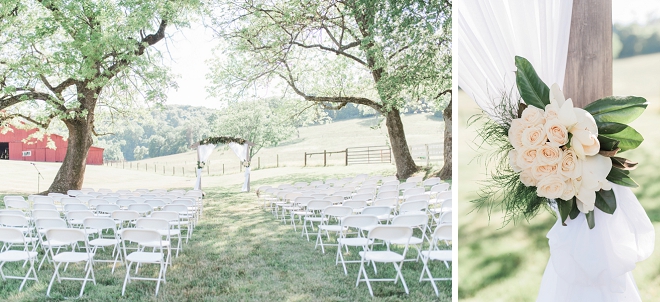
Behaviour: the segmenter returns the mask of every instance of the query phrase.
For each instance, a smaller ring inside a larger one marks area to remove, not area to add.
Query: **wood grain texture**
[[[574,0],[572,13],[567,63],[564,84],[564,93],[566,97],[572,99],[576,107],[583,107],[600,98],[612,95],[613,91],[612,80],[612,0]]]

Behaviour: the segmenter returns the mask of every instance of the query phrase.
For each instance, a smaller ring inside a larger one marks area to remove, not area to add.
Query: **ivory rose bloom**
[[[575,153],[572,149],[564,151],[562,159],[561,159],[558,171],[560,174],[567,178],[571,178],[576,179],[582,175],[582,166]]]
[[[535,126],[529,127],[525,129],[524,128],[521,139],[522,141],[522,145],[528,147],[534,146],[538,146],[544,143],[547,139],[545,131],[542,125]]]
[[[539,180],[537,184],[537,196],[544,197],[550,199],[556,199],[561,197],[565,190],[566,184],[564,180],[561,176],[556,175],[552,175]]]
[[[523,133],[526,128],[526,127],[523,122],[519,119],[514,119],[511,124],[510,127],[508,134],[509,139],[513,147],[517,149],[523,146],[522,141],[522,137]]]
[[[560,197],[559,198],[563,200],[569,200],[573,198],[575,196],[576,190],[574,183],[572,179],[569,179],[565,181],[565,186],[564,191]]]
[[[538,149],[535,147],[523,147],[519,149],[518,148],[517,157],[517,165],[523,169],[529,168],[530,167],[536,162],[537,152]]]
[[[567,129],[557,118],[553,120],[549,120],[545,123],[544,128],[550,145],[555,147],[559,147],[568,144],[568,139],[569,133]]]
[[[518,173],[522,171],[522,168],[517,164],[518,158],[518,151],[514,149],[512,150],[510,150],[508,154],[509,163],[511,167],[514,172]]]
[[[552,165],[556,164],[561,161],[563,154],[562,150],[560,148],[556,147],[546,144],[544,144],[537,149],[537,156],[539,164]]]
[[[531,167],[532,171],[532,175],[539,181],[547,177],[554,175],[558,174],[557,173],[558,164],[545,165],[543,164],[538,164]]]
[[[532,171],[532,167],[525,169],[520,173],[520,181],[526,186],[536,186],[538,182],[538,180],[534,177]]]
[[[520,118],[526,125],[531,126],[542,125],[545,123],[544,112],[543,110],[533,106],[528,106],[522,113]]]
[[[572,132],[573,136],[571,140],[571,145],[574,150],[576,154],[579,158],[583,158],[586,156],[592,156],[598,154],[600,148],[600,144],[597,138],[597,136],[586,130],[573,130]]]
[[[552,103],[547,105],[546,104],[544,116],[546,120],[546,122],[552,120],[558,119],[559,112],[559,108],[556,103]]]

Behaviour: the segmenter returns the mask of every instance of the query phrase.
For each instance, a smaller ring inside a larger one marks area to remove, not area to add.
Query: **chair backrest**
[[[164,219],[168,221],[178,221],[179,219],[179,213],[172,211],[156,211],[152,213],[150,217]]]
[[[452,209],[452,199],[444,199],[446,200],[442,201],[441,207],[442,211],[451,211]]]
[[[448,183],[441,183],[437,184],[432,187],[431,186],[430,192],[434,192],[437,193],[445,191],[449,189],[450,188],[450,184]]]
[[[368,238],[377,239],[385,241],[398,240],[408,240],[412,237],[413,231],[411,227],[405,226],[383,225],[378,225],[369,231]]]
[[[374,194],[367,193],[365,194],[358,194],[354,195],[351,199],[353,200],[362,201],[367,201],[373,199],[374,195]]]
[[[182,204],[168,204],[170,205],[166,205],[161,209],[164,211],[173,211],[179,213],[186,213],[188,212],[188,208],[186,205]]]
[[[376,197],[377,200],[380,199],[399,198],[399,192],[397,191],[386,191],[384,192],[379,192]]]
[[[425,227],[428,223],[428,215],[423,213],[414,213],[412,214],[402,214],[394,217],[391,222],[391,225],[407,226],[412,227]]]
[[[449,241],[452,240],[452,225],[450,224],[439,224],[434,231],[432,238],[434,241],[441,240],[445,240]]]
[[[134,242],[140,244],[144,244],[158,242],[162,243],[162,237],[160,233],[156,230],[148,229],[124,229],[121,234],[122,240]],[[124,251],[126,254],[126,246],[124,243]]]
[[[140,218],[136,220],[136,228],[148,229],[159,230],[168,230],[170,229],[170,225],[168,220],[160,218]]]
[[[438,202],[439,201],[450,199],[452,198],[452,191],[444,191],[442,192],[438,193],[436,198],[437,198]]]
[[[328,207],[332,206],[332,202],[327,200],[311,200],[307,205],[307,210],[314,211],[319,211],[323,210]]]
[[[406,202],[402,203],[399,207],[399,212],[402,213],[409,212],[422,211],[426,211],[428,208],[428,201],[420,200],[418,201],[414,201]]]
[[[85,194],[81,194],[83,195],[77,195],[76,198],[77,199],[81,201],[83,203],[87,203],[92,199],[96,197],[91,195]]]
[[[328,216],[332,217],[341,218],[352,214],[353,213],[353,209],[349,207],[343,206],[329,206],[323,210],[323,216]]]
[[[443,181],[438,177],[432,177],[427,179],[422,182],[423,186],[434,186],[439,184]]]
[[[359,229],[379,224],[379,220],[377,216],[373,215],[350,215],[343,218],[341,224],[345,227],[359,228]]]
[[[364,187],[364,186],[361,188],[356,190],[356,194],[368,194],[372,195],[372,196],[376,194],[376,190],[375,187]]]
[[[299,196],[301,197],[297,197],[294,202],[295,203],[299,205],[304,207],[305,206],[312,200],[314,199],[313,197],[303,196]]]
[[[33,219],[42,218],[60,218],[60,213],[59,211],[50,209],[51,210],[43,209],[36,209],[32,211],[32,217]]]
[[[9,200],[16,200],[25,201],[25,198],[23,196],[17,195],[6,195],[3,197],[3,201],[5,202]]]
[[[145,214],[149,213],[153,211],[153,207],[151,205],[144,203],[139,203],[137,204],[131,204],[128,206],[128,210],[131,211],[135,211],[141,214]]]
[[[400,191],[404,191],[409,189],[418,187],[416,182],[404,182],[406,183],[401,183],[398,188],[399,188]]]
[[[420,194],[418,195],[412,195],[405,198],[407,202],[423,200],[428,202],[430,199],[429,195],[425,194]]]
[[[131,204],[137,204],[137,201],[133,199],[127,199],[123,198],[125,199],[118,199],[115,203],[121,207],[127,207]]]
[[[195,201],[190,199],[180,198],[173,201],[172,204],[180,204],[188,206],[188,207],[193,206],[195,205]]]
[[[57,207],[53,204],[33,204],[33,210],[53,210],[58,211]]]
[[[60,228],[67,228],[68,226],[66,222],[66,221],[61,218],[55,218],[45,217],[43,218],[39,218],[35,219],[35,225],[37,229],[41,229]]]
[[[410,177],[406,179],[406,182],[412,182],[417,183],[422,182],[423,178],[423,176],[412,176],[414,177]]]
[[[60,203],[63,205],[72,204],[81,204],[83,203],[82,200],[78,199],[74,197],[63,197],[60,199]]]
[[[134,211],[123,210],[119,210],[117,211],[113,211],[110,216],[114,219],[122,221],[130,221],[135,220],[141,217],[141,216],[138,212]]]
[[[30,225],[30,221],[27,217],[20,215],[0,215],[0,225],[7,227],[29,227]]]
[[[67,245],[79,242],[87,242],[87,236],[84,230],[80,229],[64,228],[50,228],[45,232],[47,241],[50,242],[55,242],[59,245]]]
[[[52,198],[55,202],[59,202],[63,197],[68,197],[67,195],[60,193],[48,193],[48,196]]]
[[[54,204],[54,200],[53,197],[49,196],[35,196],[33,200],[33,203],[39,203]]]
[[[0,210],[0,215],[12,215],[25,216],[25,214],[23,211],[14,209],[4,209]]]
[[[346,207],[349,207],[353,209],[360,209],[366,207],[367,207],[367,202],[363,200],[347,200],[349,201],[345,201],[342,205]]]
[[[376,199],[373,203],[372,205],[375,206],[381,206],[396,207],[398,204],[398,198],[394,197],[395,198],[388,198]]]
[[[344,197],[340,196],[326,196],[322,199],[328,201],[329,201],[334,204],[338,204],[343,202],[344,201]]]
[[[395,180],[391,181],[384,181],[381,186],[379,190],[382,191],[387,191],[391,190],[392,187],[396,188],[398,191],[398,185],[399,187],[400,183],[398,180]]]
[[[89,210],[89,209],[85,204],[77,203],[72,203],[68,204],[64,204],[64,205],[63,209],[66,214],[66,212],[77,211],[82,211]]]
[[[99,205],[104,204],[109,204],[109,201],[108,201],[104,199],[100,199],[96,198],[97,199],[90,199],[88,202],[89,207],[91,208],[95,208]]]
[[[325,198],[325,197],[329,195],[326,194],[312,194],[313,199],[321,200]]]
[[[388,215],[392,212],[392,208],[388,206],[368,206],[370,207],[366,207],[362,210],[361,215],[372,215],[377,216]]]
[[[67,212],[66,216],[68,220],[78,219],[82,219],[90,217],[95,217],[94,212],[90,210],[81,210],[79,211],[73,211]]]
[[[83,219],[83,225],[85,228],[98,229],[112,229],[114,233],[116,230],[116,223],[112,218],[106,217],[88,217]]]
[[[166,205],[167,203],[161,199],[147,199],[146,201],[145,199],[145,203],[153,207],[151,208],[160,208]]]
[[[343,198],[347,198],[352,196],[352,190],[340,190],[342,191],[338,191],[332,194],[332,196],[339,196]]]
[[[27,243],[24,236],[23,232],[19,229],[8,227],[0,227],[0,242],[3,242],[15,244],[19,242],[22,242],[24,246],[25,251],[28,252],[27,247]]]
[[[403,197],[406,198],[411,196],[424,194],[425,190],[423,187],[414,187],[416,188],[405,189],[407,190],[403,191]]]
[[[445,212],[441,215],[439,221],[438,219],[438,224],[452,224],[452,211],[450,210],[446,212]]]
[[[23,209],[28,210],[29,208],[29,204],[28,202],[24,200],[14,199],[9,199],[4,201],[6,209]]]
[[[119,206],[115,204],[100,204],[96,206],[96,209],[97,213],[104,213],[109,214],[115,211],[117,211],[121,210]]]

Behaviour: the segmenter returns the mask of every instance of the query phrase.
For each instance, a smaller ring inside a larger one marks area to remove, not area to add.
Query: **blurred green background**
[[[535,301],[549,253],[546,235],[556,219],[550,212],[544,210],[532,220],[503,226],[502,212],[495,210],[489,216],[486,211],[476,211],[470,201],[476,198],[480,180],[487,179],[484,160],[479,161],[474,157],[483,152],[477,150],[476,125],[468,127],[468,119],[481,111],[464,91],[458,91],[458,161],[459,269],[459,300],[464,301]],[[660,53],[614,59],[614,95],[636,95],[645,97],[650,102],[646,112],[631,125],[646,138],[640,148],[621,154],[627,158],[639,162],[639,168],[632,172],[632,176],[640,185],[634,192],[646,210],[656,229],[656,238],[660,232],[660,157]],[[657,301],[660,294],[660,246],[656,244],[656,250],[651,257],[637,265],[634,274],[643,301]]]

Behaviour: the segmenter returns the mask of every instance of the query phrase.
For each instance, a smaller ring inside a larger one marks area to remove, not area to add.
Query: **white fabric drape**
[[[572,6],[572,0],[501,0],[497,1],[477,0],[457,1],[456,21],[458,25],[454,36],[457,47],[457,55],[458,85],[475,100],[480,107],[493,116],[493,104],[499,103],[503,93],[511,93],[513,102],[517,100],[518,94],[515,88],[515,55],[521,56],[529,60],[543,81],[549,85],[556,83],[563,85],[568,47]]]
[[[207,144],[205,145],[199,145],[197,148],[198,160],[205,163],[207,162],[215,147],[215,145],[213,144]],[[194,187],[195,190],[200,190],[201,188],[201,179],[202,169],[197,169],[196,176],[197,176],[196,181]]]
[[[571,20],[572,0],[463,0],[457,2],[455,44],[457,48],[458,85],[486,112],[497,119],[493,112],[494,105],[502,102],[502,93],[513,93],[512,101],[517,101],[517,91],[515,87],[515,55],[522,56],[529,60],[543,81],[549,85],[556,83],[563,86]],[[654,229],[645,211],[629,188],[613,185],[618,207],[613,216],[595,209],[596,227],[591,230],[587,227],[584,214],[568,222],[568,227],[557,222],[548,234],[551,255],[543,277],[537,301],[641,301],[631,272],[636,263],[649,257],[654,248]]]
[[[250,147],[248,143],[241,144],[230,142],[229,145],[230,149],[243,161],[250,161],[249,154],[249,147]],[[250,188],[249,189],[250,175],[250,168],[246,166],[244,178],[244,183],[242,188],[242,192],[249,192]]]

